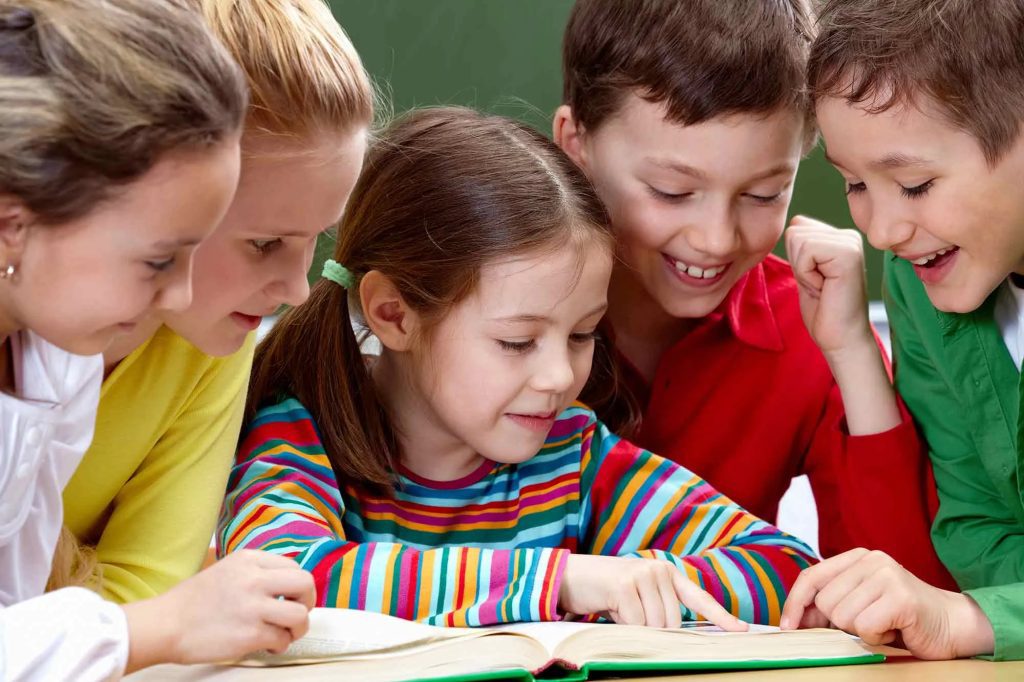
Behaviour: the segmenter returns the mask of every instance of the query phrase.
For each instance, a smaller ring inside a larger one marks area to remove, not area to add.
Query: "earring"
[[[0,279],[8,279],[13,278],[16,271],[16,267],[12,264],[7,264],[6,268],[0,269]]]

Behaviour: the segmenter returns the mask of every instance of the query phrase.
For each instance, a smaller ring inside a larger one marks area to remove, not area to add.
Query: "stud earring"
[[[0,279],[8,279],[13,278],[16,271],[16,267],[12,264],[8,264],[4,269],[0,269]]]

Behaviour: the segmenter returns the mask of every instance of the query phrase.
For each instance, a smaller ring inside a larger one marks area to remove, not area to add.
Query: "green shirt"
[[[995,292],[975,312],[951,315],[935,309],[909,263],[886,254],[884,292],[892,335],[897,388],[919,425],[929,445],[941,507],[931,529],[936,552],[967,595],[973,597],[989,619],[995,632],[995,660],[1024,659],[1024,491],[1021,487],[1021,403],[1021,379],[994,319]]]

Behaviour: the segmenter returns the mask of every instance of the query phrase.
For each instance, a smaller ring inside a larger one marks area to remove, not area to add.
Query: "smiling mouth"
[[[915,266],[925,268],[932,268],[948,260],[948,257],[957,252],[960,247],[956,246],[952,246],[940,250],[924,257],[909,261]]]
[[[672,264],[678,272],[683,273],[695,279],[713,279],[717,277],[728,269],[729,263],[723,265],[706,268],[702,268],[698,266],[689,264],[670,257],[668,257]]]

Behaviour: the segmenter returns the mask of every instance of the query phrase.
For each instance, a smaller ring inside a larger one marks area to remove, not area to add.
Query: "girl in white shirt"
[[[177,311],[189,305],[191,253],[221,219],[237,186],[239,163],[238,137],[246,105],[245,84],[237,68],[184,0],[0,0],[0,647],[0,680],[102,680],[159,662],[200,662],[229,659],[260,649],[281,650],[305,631],[313,591],[312,578],[287,559],[256,553],[226,559],[160,597],[120,607],[78,587],[43,594],[62,520],[61,492],[91,440],[103,365],[98,353],[154,310]]]

